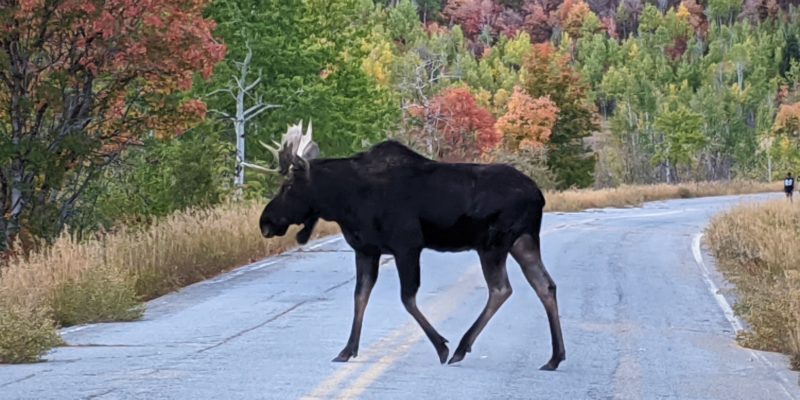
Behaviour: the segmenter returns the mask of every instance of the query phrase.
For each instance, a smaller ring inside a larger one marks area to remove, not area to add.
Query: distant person
[[[791,172],[789,172],[786,177],[784,181],[784,190],[786,194],[786,196],[791,200],[789,201],[793,201],[792,199],[794,188],[794,179],[792,176]]]

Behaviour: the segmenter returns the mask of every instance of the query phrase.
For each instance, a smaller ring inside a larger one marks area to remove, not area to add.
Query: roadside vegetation
[[[691,198],[712,196],[735,195],[771,192],[779,192],[783,185],[779,182],[770,183],[753,181],[721,181],[717,182],[687,183],[673,185],[665,184],[643,185],[625,185],[613,188],[557,191],[546,192],[546,199],[547,203],[545,211],[577,211],[594,208],[638,206],[645,202],[670,199]]]
[[[790,355],[791,367],[800,371],[800,250],[800,203],[791,204],[787,199],[765,203],[742,205],[715,217],[707,229],[707,240],[720,268],[727,279],[736,285],[735,292],[738,300],[734,310],[749,323],[751,330],[740,335],[739,340],[745,346],[761,350],[782,352]]]
[[[22,258],[11,259],[0,271],[0,362],[27,362],[36,360],[51,347],[59,343],[56,328],[81,323],[136,320],[144,310],[142,302],[237,267],[293,247],[296,227],[280,238],[265,239],[259,234],[257,221],[264,204],[256,202],[230,202],[210,209],[181,211],[162,219],[143,229],[122,230],[81,240],[66,234],[61,235],[53,244]],[[338,232],[338,225],[322,221],[315,229],[314,238]]]

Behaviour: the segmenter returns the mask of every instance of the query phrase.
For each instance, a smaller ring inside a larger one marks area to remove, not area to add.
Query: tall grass
[[[180,212],[140,230],[124,230],[79,242],[65,233],[46,250],[30,254],[27,258],[13,260],[0,270],[0,306],[5,313],[0,313],[0,362],[29,361],[35,357],[6,356],[3,350],[6,346],[19,346],[12,338],[31,330],[31,325],[18,323],[27,315],[44,333],[34,341],[46,344],[32,348],[46,349],[53,345],[45,331],[54,332],[55,327],[89,322],[130,320],[138,318],[142,312],[141,301],[153,298],[227,270],[285,250],[295,245],[294,234],[298,228],[291,229],[285,237],[266,240],[260,234],[257,221],[264,204],[250,203],[231,203],[212,209]],[[315,230],[315,238],[339,231],[336,224],[322,221]]]
[[[663,184],[645,185],[624,185],[616,188],[602,189],[584,189],[545,193],[547,203],[545,211],[578,211],[593,208],[638,206],[645,202],[669,199],[758,193],[767,192],[781,192],[783,183],[768,183],[752,181],[728,181],[726,182],[713,182],[689,183],[674,185]]]
[[[793,368],[800,369],[800,203],[790,204],[787,199],[768,203],[743,205],[715,217],[707,229],[708,243],[726,277],[736,285],[736,291],[739,297],[736,312],[745,318],[752,327],[752,331],[742,335],[740,339],[744,345],[763,350],[784,352],[790,354]]]

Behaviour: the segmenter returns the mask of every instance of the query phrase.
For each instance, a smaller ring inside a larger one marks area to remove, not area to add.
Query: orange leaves
[[[580,30],[583,25],[585,19],[591,11],[587,3],[582,0],[565,0],[558,10],[559,19],[563,30],[568,33],[571,37],[576,38],[580,36]]]
[[[497,131],[503,134],[503,139],[508,150],[513,151],[535,148],[542,148],[549,141],[553,127],[557,121],[559,109],[547,96],[533,99],[520,88],[516,87],[508,103],[508,111],[496,123]]]
[[[779,109],[774,122],[773,131],[779,134],[800,138],[800,102],[789,104],[782,104]]]
[[[181,105],[181,110],[186,113],[194,115],[200,119],[204,119],[208,111],[207,106],[204,102],[196,99],[190,99]]]

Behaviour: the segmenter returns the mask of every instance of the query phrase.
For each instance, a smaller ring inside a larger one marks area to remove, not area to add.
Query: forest
[[[768,181],[800,169],[800,16],[794,2],[767,0],[657,0],[562,0],[215,0],[12,0],[0,2],[0,250],[9,251],[17,242],[53,240],[64,231],[84,236],[121,226],[145,225],[179,210],[211,207],[233,198],[264,199],[276,190],[277,179],[242,168],[240,161],[270,164],[270,153],[258,144],[279,139],[290,123],[312,123],[323,157],[347,156],[387,138],[398,140],[437,160],[457,162],[503,162],[515,165],[546,189],[605,188],[622,185],[750,179]],[[246,153],[237,153],[237,135]]]

